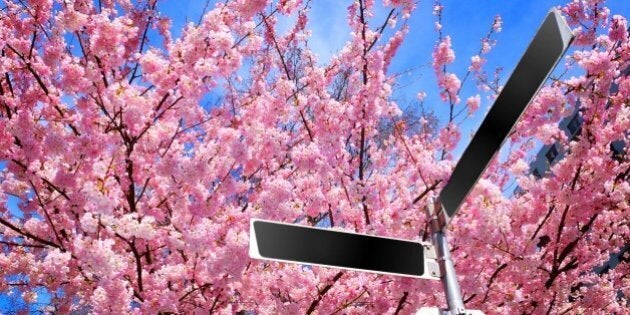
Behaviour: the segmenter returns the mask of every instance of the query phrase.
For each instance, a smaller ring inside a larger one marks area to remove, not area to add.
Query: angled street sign
[[[398,275],[428,279],[439,280],[439,266],[435,259],[435,253],[431,245],[418,242],[337,231],[261,220],[252,220],[250,228],[250,257],[261,259],[340,268],[352,270],[375,272],[382,274]]]
[[[491,160],[498,151],[511,130],[552,71],[573,40],[572,32],[558,10],[550,11],[543,23],[502,90],[454,169],[449,181],[439,195],[439,200],[444,207],[440,219],[443,225],[448,224],[469,192],[482,174]]]

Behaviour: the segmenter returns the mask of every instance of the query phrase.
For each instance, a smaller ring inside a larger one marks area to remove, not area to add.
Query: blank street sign
[[[438,197],[444,208],[441,219],[443,224],[447,224],[456,213],[460,205],[483,172],[492,158],[500,148],[509,133],[569,46],[573,38],[572,32],[558,10],[551,10],[502,90],[454,169],[449,181]]]
[[[332,230],[258,220],[252,220],[250,230],[250,257],[260,259],[333,267],[356,270],[439,280],[439,269],[432,246],[417,242],[336,231]]]

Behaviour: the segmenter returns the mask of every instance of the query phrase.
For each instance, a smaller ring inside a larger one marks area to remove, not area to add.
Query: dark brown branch
[[[328,215],[330,223],[330,226],[331,228],[335,226],[334,220],[331,207],[331,205],[329,202],[328,206],[329,204],[328,211]]]
[[[143,290],[142,271],[142,267],[141,256],[138,251],[135,245],[135,241],[129,243],[131,249],[133,253],[136,263],[136,267],[138,282],[138,289],[141,293]]]
[[[230,167],[224,176],[220,179],[218,183],[211,193],[206,199],[206,202],[208,202],[214,197],[214,193],[219,190],[219,189],[223,183],[224,182],[227,180],[233,170],[235,165],[236,165],[237,161],[235,160],[231,165]]]
[[[359,0],[359,16],[362,27],[361,32],[363,51],[362,58],[363,62],[362,73],[363,85],[367,87],[368,79],[368,63],[367,56],[369,49],[366,45],[367,35],[366,36],[367,23],[365,16],[365,8],[363,0]],[[364,176],[366,147],[365,149],[366,142],[365,135],[365,126],[362,124],[360,137],[359,166],[359,178],[361,187],[365,187]],[[364,194],[361,201],[364,214],[366,225],[370,225],[369,210],[366,203],[367,198]],[[366,112],[364,103],[362,111],[362,119],[365,119]]]
[[[186,293],[181,297],[179,299],[180,303],[182,301],[191,294],[198,290],[200,290],[204,288],[207,288],[213,285],[210,283],[205,283],[200,286],[196,288],[193,285],[193,288],[189,291]]]
[[[306,313],[308,315],[313,313],[325,295],[339,279],[343,276],[344,272],[340,270],[334,277],[331,282],[331,283],[327,284],[323,289],[318,292],[318,296],[310,305]]]
[[[151,127],[156,122],[169,110],[173,108],[179,101],[183,99],[183,96],[179,96],[177,99],[166,108],[159,113],[153,120],[153,124],[149,123],[133,140],[133,143],[137,142]],[[157,107],[156,112],[162,106],[158,104],[158,109]]]
[[[549,307],[546,313],[547,315],[551,314],[551,312],[555,303],[557,295],[557,292],[554,292],[552,300],[550,303]]]
[[[466,304],[476,297],[476,295],[478,294],[474,293],[472,295],[464,299],[464,304]]]
[[[167,91],[157,105],[154,111],[157,112],[161,109],[162,105],[163,105],[170,95]]]
[[[18,282],[14,283],[7,283],[8,286],[30,286],[31,284],[27,282]]]
[[[140,95],[141,96],[143,96],[152,89],[154,88],[154,85],[151,85],[147,87]]]
[[[365,145],[365,128],[361,129],[360,141],[359,162],[359,180],[363,182],[364,176],[364,165]]]
[[[139,49],[139,53],[142,53],[145,44],[147,40],[147,34],[151,24],[152,23],[153,15],[150,15],[146,24],[143,33],[140,43]],[[136,73],[138,69],[139,65],[139,62],[136,62],[129,81],[130,85],[136,77]],[[155,10],[155,7],[157,2],[155,0],[150,7],[151,12],[150,14]]]
[[[557,246],[554,252],[554,259],[552,269],[549,273],[549,279],[545,283],[546,288],[550,288],[557,277],[561,274],[576,268],[578,267],[578,261],[575,257],[570,261],[562,267],[560,267],[565,258],[574,250],[578,243],[581,238],[587,233],[597,217],[598,217],[599,213],[596,213],[589,219],[588,223],[579,230],[580,231],[579,235],[564,248],[561,253],[557,257]]]
[[[63,248],[63,243],[52,220],[50,216],[38,191],[35,186],[31,180],[29,180],[29,182],[36,196],[39,205],[43,211],[47,220],[51,227],[57,240],[62,248],[62,252],[63,250],[65,253],[65,248]]]
[[[279,57],[288,81],[293,80],[283,54],[278,44],[274,32],[271,37],[274,44],[275,49]],[[307,131],[310,140],[313,141],[313,135],[311,130],[306,120],[302,110],[300,108],[299,112],[303,123]],[[266,19],[268,18],[261,14],[263,21],[267,28],[271,34],[272,30]],[[299,105],[296,91],[293,91],[295,105]]]
[[[313,134],[306,120],[302,110],[300,108],[299,112],[301,117],[301,119],[306,129],[310,140],[313,141]]]
[[[31,17],[34,21],[35,21],[39,20],[38,16],[34,14],[33,13],[30,7],[22,0],[18,0],[19,3],[23,6],[26,11]],[[50,40],[50,35],[49,35],[47,30],[42,24],[42,23],[37,22],[36,24],[43,32],[46,37]],[[5,1],[4,1],[5,3],[7,2]]]
[[[15,53],[25,64],[30,73],[34,76],[38,84],[43,91],[47,96],[49,95],[49,91],[48,89],[41,78],[37,73],[32,67],[30,61],[29,61],[21,54],[9,44],[6,44],[6,48],[7,47]]]
[[[209,314],[212,314],[215,309],[216,306],[218,305],[219,299],[221,295],[220,293],[216,295],[209,311]]]
[[[145,191],[150,180],[150,177],[146,179],[142,189],[136,200],[135,199],[136,205],[139,202],[145,192]]]
[[[98,66],[100,70],[102,77],[103,82],[105,87],[108,87],[109,85],[107,78],[106,73],[104,69],[101,61],[99,57],[95,55],[94,54],[94,59],[95,59]]]
[[[240,43],[250,36],[251,36],[252,32],[249,32],[243,36],[238,40],[235,43],[231,48],[232,49],[233,49],[240,45]],[[255,29],[256,29],[265,22],[265,16],[261,14],[263,17],[260,22],[258,22],[254,28]],[[278,7],[276,6],[274,10],[269,14],[266,16],[267,18],[272,16],[278,11]]]
[[[135,188],[133,177],[134,168],[133,163],[130,156],[131,152],[129,151],[125,160],[126,166],[126,171],[129,182],[127,189],[126,196],[127,202],[129,206],[129,211],[133,213],[137,211],[136,205]]]
[[[8,87],[12,97],[16,97],[15,96],[11,80],[10,79],[8,72],[5,72],[5,78],[7,82]]]
[[[50,241],[45,240],[19,228],[7,221],[1,218],[0,219],[0,224],[2,224],[21,235],[48,246],[60,249],[62,249],[61,246]]]
[[[35,43],[37,36],[37,30],[33,31],[33,35],[29,51],[29,54],[28,59],[30,60],[32,57],[33,50],[35,45]]]
[[[170,149],[174,141],[179,134],[180,132],[181,126],[182,128],[183,119],[180,119],[176,130],[172,137],[170,138],[169,142],[164,151],[162,154],[159,155],[163,158]]]
[[[10,246],[31,247],[29,248],[47,248],[47,246],[36,244],[22,244],[13,242],[5,241],[0,240],[0,244],[2,244]]]
[[[393,14],[395,11],[395,9],[391,9],[382,25],[381,26],[377,28],[379,35],[383,33],[389,21],[393,15]],[[375,37],[371,44],[369,45],[367,50],[370,51],[375,45],[378,40],[378,37]]]
[[[580,235],[575,239],[568,244],[567,245],[558,256],[558,265],[561,264],[568,255],[568,254],[574,250],[581,237],[589,230],[595,220],[598,216],[598,213],[595,213],[589,220],[585,226],[580,229]]]
[[[557,229],[556,239],[556,243],[559,243],[565,225],[567,214],[568,216],[568,210],[570,209],[570,205],[566,205],[561,217],[559,225]],[[574,191],[578,179],[581,172],[582,165],[580,164],[577,169],[571,184],[571,190]],[[558,256],[558,247],[555,247],[553,257],[554,261],[553,262],[553,269],[557,269],[560,264],[557,260]]]
[[[542,228],[552,213],[555,209],[555,204],[549,208],[549,209],[547,213],[541,222],[538,226],[534,233],[531,237],[530,240],[534,240],[539,232]]]
[[[437,180],[437,181],[432,184],[432,185],[428,187],[419,195],[413,200],[412,204],[415,204],[421,200],[431,191],[435,190],[437,186],[441,181],[442,180]]]
[[[30,61],[26,59],[26,58],[10,45],[6,43],[6,46],[10,49],[24,62],[26,66],[28,71],[33,75],[37,82],[40,87],[45,94],[45,95],[49,96],[50,92],[43,81],[41,77],[33,68]],[[71,123],[67,123],[73,132],[76,137],[82,135],[78,131],[76,127]],[[60,115],[62,118],[66,117],[60,107],[55,104],[51,104]],[[8,80],[8,75],[7,78]],[[12,86],[11,89],[12,91]]]
[[[361,200],[363,213],[364,213],[364,217],[366,224],[366,225],[370,225],[371,223],[369,215],[369,209],[366,203],[367,198],[364,194]]]
[[[481,303],[483,304],[484,303],[487,301],[489,292],[490,292],[490,288],[495,280],[499,273],[509,265],[506,263],[504,263],[498,267],[493,273],[490,278],[489,278],[487,287],[488,289],[485,294],[483,299]]]
[[[394,313],[394,315],[398,315],[402,310],[406,303],[407,298],[409,293],[408,292],[404,292],[402,297],[400,298],[396,309]]]
[[[75,34],[79,43],[80,48],[84,57],[86,65],[87,65],[88,59],[88,57],[85,49],[81,39],[80,35],[78,31],[75,31]]]
[[[12,117],[11,109],[6,102],[4,104],[6,112],[7,117],[9,120],[13,118]],[[2,80],[0,80],[0,96],[4,96],[5,94],[4,88],[3,88],[2,84]]]
[[[135,240],[131,241],[127,239],[118,233],[113,234],[128,244],[134,256],[136,264],[136,270],[138,282],[138,290],[134,289],[134,296],[138,298],[142,302],[144,302],[144,298],[139,293],[143,291],[142,272],[142,266],[141,261],[142,255],[138,251],[135,245]],[[99,221],[99,226],[103,225]],[[127,280],[131,282],[130,278]]]
[[[56,191],[61,195],[67,200],[70,201],[70,199],[68,195],[62,190],[47,179],[43,177],[39,176],[38,177],[45,183],[46,183],[49,188]],[[28,167],[23,163],[15,159],[10,160],[19,166],[25,171],[27,171]],[[35,173],[32,174],[36,175]]]
[[[331,315],[337,314],[338,313],[348,307],[354,303],[359,299],[366,293],[368,292],[367,288],[364,287],[364,290],[357,296],[351,300],[345,303],[334,311]]]

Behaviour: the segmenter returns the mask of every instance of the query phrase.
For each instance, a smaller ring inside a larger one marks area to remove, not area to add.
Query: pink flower
[[[443,101],[450,101],[454,103],[459,103],[459,98],[456,93],[460,90],[461,82],[455,74],[451,73],[446,74],[439,77],[438,86],[443,89],[440,95]]]
[[[518,175],[525,174],[529,169],[529,165],[522,159],[518,159],[510,168],[510,170],[513,174]]]
[[[493,30],[496,32],[501,32],[502,28],[502,20],[501,16],[497,15],[496,15],[492,25]]]
[[[482,47],[481,52],[482,54],[486,54],[489,53],[492,47],[488,41],[489,40],[484,39],[482,42]]]
[[[86,24],[88,16],[77,11],[73,10],[67,10],[63,16],[63,22],[67,30],[71,32],[74,32],[79,30]]]
[[[451,46],[451,40],[450,36],[446,36],[435,48],[433,54],[433,66],[435,71],[438,72],[442,71],[442,66],[452,63],[455,59],[455,54]]]
[[[235,2],[237,3],[236,7],[240,12],[245,19],[251,19],[253,16],[262,11],[267,3],[267,0],[256,0],[252,1],[244,0],[240,0]]]
[[[589,73],[594,74],[601,74],[606,73],[609,68],[610,70],[611,59],[607,51],[594,51],[584,55],[586,57],[579,61],[579,64],[586,69]]]
[[[628,24],[626,19],[622,16],[618,15],[614,15],[612,18],[612,22],[609,31],[609,36],[610,40],[615,41],[620,41],[627,40],[628,36]]]
[[[469,97],[466,102],[466,104],[468,107],[468,114],[470,115],[476,111],[479,107],[480,105],[481,99],[480,95],[477,94],[477,95]]]
[[[62,252],[58,249],[49,250],[42,264],[42,268],[48,273],[57,277],[65,278],[69,272],[69,268],[68,264],[71,259],[71,254],[68,252]]]
[[[482,66],[485,64],[486,60],[478,55],[476,55],[471,57],[471,66],[467,69],[470,71],[476,72],[480,71]]]
[[[501,70],[487,74],[482,70],[495,40],[486,37],[480,54],[450,70],[456,55],[442,21],[437,23],[442,39],[432,47],[432,69],[437,81],[431,92],[422,84],[417,95],[423,106],[402,114],[396,89],[406,83],[388,64],[395,64],[410,23],[382,33],[382,4],[369,0],[330,5],[329,12],[347,14],[348,43],[329,61],[317,58],[317,42],[309,30],[318,1],[221,0],[204,15],[199,26],[193,21],[180,30],[173,30],[166,13],[139,4],[147,1],[28,0],[6,2],[0,13],[0,153],[0,275],[6,280],[18,275],[28,282],[14,286],[0,280],[0,290],[36,303],[39,287],[62,293],[45,310],[64,314],[87,309],[97,313],[120,314],[196,313],[202,310],[225,314],[252,312],[262,314],[329,313],[413,313],[419,306],[443,304],[439,283],[296,264],[262,262],[248,257],[250,218],[263,218],[312,225],[329,224],[335,229],[418,241],[426,228],[426,217],[421,210],[443,187],[468,139],[470,123],[443,122],[447,109],[428,102],[427,93],[436,93],[458,113],[479,111],[482,95],[491,99],[500,88]],[[582,46],[567,59],[570,70],[560,65],[554,82],[542,89],[511,135],[504,152],[498,153],[448,229],[460,283],[471,307],[498,314],[580,311],[587,313],[623,313],[623,301],[615,298],[628,269],[623,263],[600,276],[591,272],[622,247],[630,230],[624,223],[628,210],[627,161],[610,151],[611,141],[628,139],[630,80],[623,73],[630,56],[626,19],[618,15],[612,16],[602,0],[569,0],[565,10]],[[528,163],[540,142],[556,145],[561,156],[540,178],[530,175]],[[466,106],[459,106],[460,74],[468,69],[478,85],[493,92],[466,96]],[[582,133],[570,141],[557,123],[578,107]],[[385,0],[405,20],[417,0]],[[554,303],[554,291],[580,286],[573,302],[560,293]],[[503,21],[497,15],[490,33],[501,31]],[[23,218],[8,210],[17,198]],[[437,0],[433,14],[442,15],[442,4]],[[148,41],[141,44],[149,16]]]

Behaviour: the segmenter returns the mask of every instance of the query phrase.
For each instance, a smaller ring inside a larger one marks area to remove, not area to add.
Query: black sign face
[[[266,259],[342,268],[408,276],[423,277],[425,272],[424,248],[421,243],[401,240],[322,229],[264,221],[253,220],[252,225],[250,247],[250,257]]]
[[[461,204],[502,144],[526,108],[543,84],[572,41],[573,37],[570,29],[558,11],[553,9],[548,15],[513,72],[456,166],[447,184],[440,194],[439,199],[444,208],[444,223],[448,223],[455,214]]]

